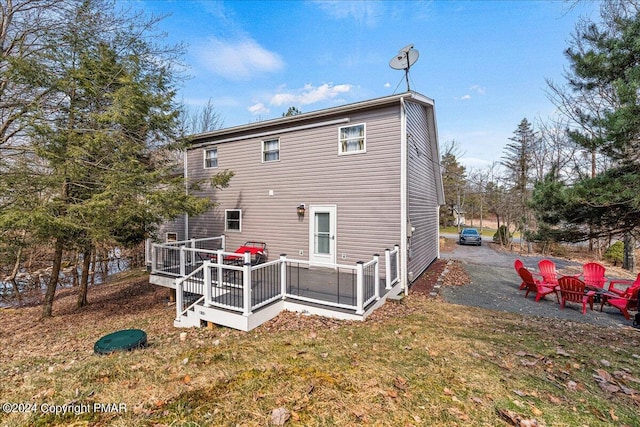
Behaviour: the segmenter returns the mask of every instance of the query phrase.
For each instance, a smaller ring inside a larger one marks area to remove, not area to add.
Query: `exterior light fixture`
[[[302,203],[296,208],[297,211],[297,215],[300,217],[304,217],[306,209],[304,203]]]

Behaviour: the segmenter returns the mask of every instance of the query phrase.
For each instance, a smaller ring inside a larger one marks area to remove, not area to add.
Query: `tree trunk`
[[[91,286],[95,285],[95,278],[97,271],[96,267],[97,257],[97,249],[92,250],[91,261]]]
[[[52,308],[55,294],[58,283],[59,275],[61,268],[62,259],[64,244],[64,238],[58,237],[55,242],[55,247],[54,257],[51,276],[47,285],[42,315],[43,318],[47,318],[52,316]]]
[[[81,308],[88,305],[87,294],[88,290],[89,272],[91,262],[91,258],[92,250],[90,245],[84,248],[83,255],[83,259],[82,272],[77,302],[77,307]]]
[[[78,268],[80,253],[78,252],[77,251],[74,258],[73,269],[71,273],[72,277],[72,285],[75,289],[79,284],[80,279],[78,273]]]
[[[624,238],[624,245],[623,264],[622,268],[635,273],[635,240],[630,233],[625,233]]]
[[[11,274],[7,280],[7,282],[11,282],[13,286],[13,291],[14,295],[21,304],[22,301],[22,296],[19,290],[18,285],[16,278],[19,271],[20,264],[23,247],[19,247],[16,256],[16,260]]]

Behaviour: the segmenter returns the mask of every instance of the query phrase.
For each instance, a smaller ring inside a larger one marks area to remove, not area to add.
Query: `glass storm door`
[[[310,231],[309,235],[310,241],[310,254],[309,258],[310,262],[329,263],[336,263],[335,253],[336,243],[336,206],[310,206]]]

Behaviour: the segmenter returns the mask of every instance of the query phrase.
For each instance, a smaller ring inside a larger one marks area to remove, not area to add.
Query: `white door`
[[[310,206],[309,231],[309,261],[313,263],[326,263],[335,264],[336,260],[336,206]]]

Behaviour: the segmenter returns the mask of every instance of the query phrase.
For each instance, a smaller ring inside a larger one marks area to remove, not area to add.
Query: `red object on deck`
[[[262,242],[258,242],[248,241],[233,252],[239,255],[224,255],[224,261],[242,262],[245,253],[248,252],[251,254],[251,264],[255,265],[260,264],[265,262],[268,256],[268,252],[266,248],[266,243]],[[215,255],[211,258],[215,259]]]

